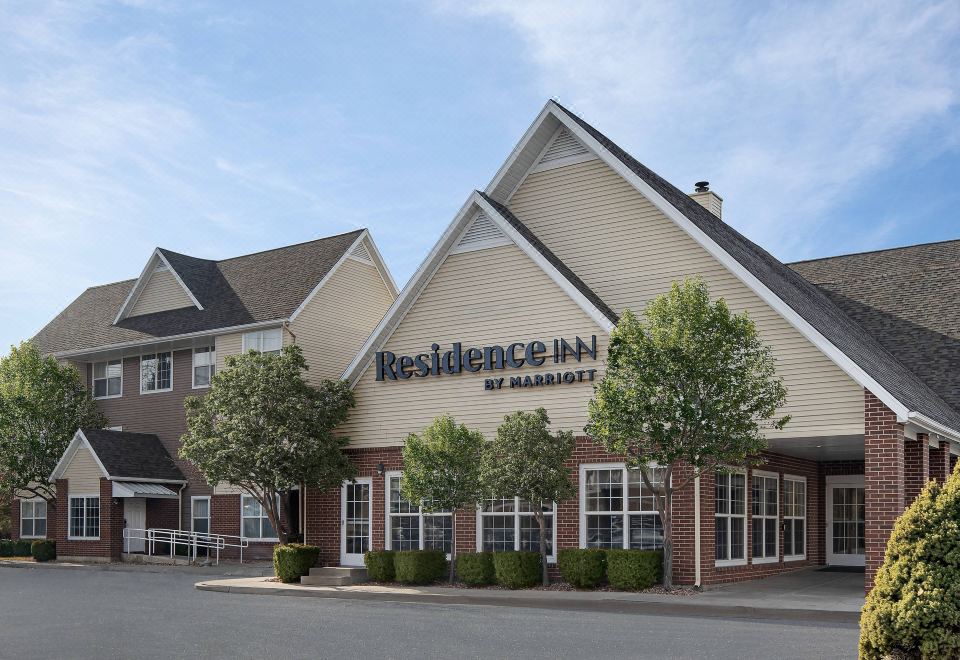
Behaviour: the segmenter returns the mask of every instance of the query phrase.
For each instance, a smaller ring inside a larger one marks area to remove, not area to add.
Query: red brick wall
[[[939,481],[941,484],[945,482],[950,473],[950,461],[949,442],[945,441],[940,441],[937,448],[931,448],[929,451],[929,475],[930,479]]]
[[[919,494],[925,485],[929,477],[930,467],[930,457],[928,435],[919,433],[916,440],[906,440],[904,446],[904,506],[909,506]]]
[[[241,495],[212,495],[210,504],[211,520],[211,533],[232,537],[239,537],[241,533]],[[243,559],[272,559],[273,550],[277,543],[270,541],[254,541],[250,540],[247,548],[243,550]],[[232,559],[240,559],[240,548],[227,547],[221,553],[221,558]],[[281,498],[281,516],[287,516],[287,511]],[[228,538],[227,543],[239,543],[239,538]]]
[[[59,557],[98,557],[115,561],[119,560],[123,543],[122,533],[124,516],[123,511],[123,499],[114,499],[112,495],[112,483],[106,479],[100,479],[100,533],[99,540],[68,540],[69,502],[69,480],[57,480],[58,504],[55,517],[55,524],[51,529],[51,521],[48,520],[48,536],[55,539],[57,543],[57,552]],[[49,534],[52,528],[54,536]]]
[[[20,500],[16,498],[12,498],[10,509],[11,538],[17,541],[20,537]]]
[[[905,496],[904,479],[904,428],[897,421],[896,415],[871,393],[867,390],[865,397],[865,504],[866,524],[865,528],[866,556],[865,584],[868,590],[872,588],[874,576],[882,562],[886,545],[896,519],[904,509]]]
[[[178,513],[178,500],[174,499],[156,499],[148,498],[146,501],[146,525],[148,528],[169,529],[178,529],[179,518]],[[189,529],[189,526],[185,526],[184,529]]]

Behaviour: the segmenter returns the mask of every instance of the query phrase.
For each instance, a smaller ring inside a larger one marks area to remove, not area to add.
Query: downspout
[[[178,520],[178,531],[183,531],[183,520],[182,499],[183,491],[188,483],[184,482],[180,487],[178,491],[178,507],[179,511]],[[192,517],[192,510],[191,515]]]
[[[295,333],[291,330],[290,324],[288,320],[284,320],[282,326],[291,336],[293,345],[297,343],[297,337]]]
[[[694,480],[695,518],[694,522],[695,528],[695,546],[694,550],[695,560],[695,587],[697,590],[701,589],[701,513],[700,490],[700,477],[698,473]]]

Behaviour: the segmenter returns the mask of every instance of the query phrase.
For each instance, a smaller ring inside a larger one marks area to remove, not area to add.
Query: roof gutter
[[[951,428],[941,424],[918,412],[909,412],[907,416],[908,421],[913,423],[921,427],[957,442],[960,442],[960,431]]]
[[[194,332],[160,337],[144,340],[140,340],[100,346],[80,350],[55,352],[50,355],[58,359],[83,356],[93,353],[130,348],[178,340],[233,332],[241,330],[280,325],[284,324],[287,320],[285,317],[271,320]]]

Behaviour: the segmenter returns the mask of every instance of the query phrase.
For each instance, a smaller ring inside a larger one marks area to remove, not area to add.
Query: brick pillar
[[[111,481],[101,477],[100,484],[100,533],[101,543],[105,542],[107,554],[112,561],[119,561],[123,550],[124,507],[122,498],[113,498],[113,485]]]
[[[895,521],[904,509],[904,428],[897,421],[896,415],[871,393],[865,390],[865,556],[865,586],[868,591],[872,588],[874,576],[882,563],[885,549]]]
[[[11,538],[17,541],[20,537],[20,515],[21,501],[17,498],[12,498],[10,504],[10,526]]]
[[[950,473],[950,459],[949,442],[944,441],[940,441],[937,448],[931,448],[929,451],[929,476],[931,480],[936,480],[943,485]]]
[[[69,507],[69,480],[63,479],[59,479],[56,483],[57,506],[54,512],[53,521],[50,520],[50,514],[48,510],[48,538],[55,540],[58,545],[58,552],[65,554],[63,546],[67,539]]]
[[[927,434],[917,433],[917,440],[906,440],[904,447],[904,506],[909,506],[919,494],[925,485],[929,477],[930,465],[929,442]]]

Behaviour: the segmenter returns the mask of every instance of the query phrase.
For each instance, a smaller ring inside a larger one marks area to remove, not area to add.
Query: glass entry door
[[[345,482],[342,487],[341,544],[341,565],[348,566],[364,566],[364,554],[371,549],[371,535],[372,483],[371,478],[359,478],[354,482]]]
[[[864,481],[862,474],[857,476],[828,476],[826,480],[826,557],[828,565],[855,566],[865,566],[865,504]]]

